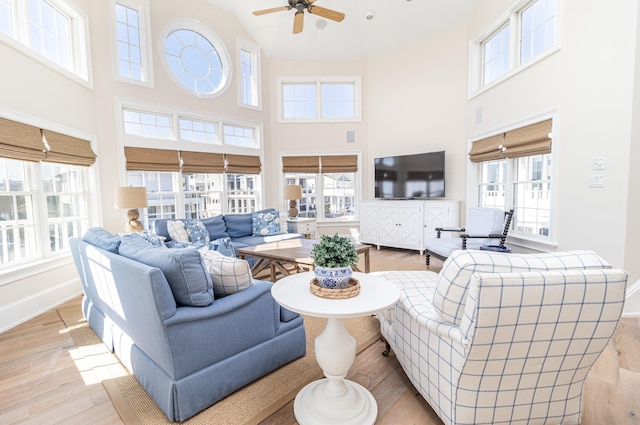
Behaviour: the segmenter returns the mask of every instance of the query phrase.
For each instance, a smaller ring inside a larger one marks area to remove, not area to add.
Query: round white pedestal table
[[[354,273],[353,277],[359,280],[361,287],[360,293],[355,297],[344,299],[328,299],[316,296],[310,292],[310,282],[314,276],[311,271],[286,277],[276,282],[272,288],[272,295],[279,304],[288,309],[309,316],[327,318],[326,329],[315,339],[315,356],[326,378],[312,382],[304,387],[297,395],[294,402],[294,413],[297,420],[301,425],[325,425],[330,424],[353,425],[373,425],[377,417],[377,404],[371,393],[362,386],[345,378],[355,360],[356,352],[356,341],[346,330],[342,319],[373,314],[390,307],[398,300],[399,292],[395,284],[382,278],[362,273]]]

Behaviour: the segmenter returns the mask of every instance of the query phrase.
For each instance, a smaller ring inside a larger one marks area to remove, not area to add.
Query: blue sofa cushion
[[[112,253],[117,254],[119,249],[119,246],[121,242],[120,238],[114,235],[103,228],[99,227],[93,227],[88,229],[83,237],[83,241]]]
[[[212,241],[217,239],[229,237],[224,219],[222,215],[217,216],[203,219],[201,221],[205,226],[207,230]]]
[[[252,234],[252,213],[247,213],[245,214],[224,214],[224,220],[226,225],[227,231],[230,237],[235,239],[240,237],[249,236]]]
[[[171,249],[152,246],[141,237],[125,236],[122,240],[119,250],[120,255],[160,269],[165,275],[177,304],[191,306],[206,306],[211,304],[214,299],[213,284],[210,276],[203,264],[203,260],[198,250],[191,247],[180,249]]]
[[[256,212],[252,213],[252,236],[271,236],[280,234],[280,219],[278,211],[269,211],[265,212]]]

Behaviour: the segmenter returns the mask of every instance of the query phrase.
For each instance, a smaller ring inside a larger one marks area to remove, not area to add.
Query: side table
[[[315,351],[316,359],[326,378],[312,382],[304,387],[297,395],[294,402],[294,413],[297,420],[301,425],[321,425],[332,424],[355,425],[373,425],[377,417],[377,404],[373,396],[365,387],[344,378],[355,361],[356,351],[356,341],[346,330],[342,319],[372,314],[390,307],[396,302],[399,296],[399,289],[390,281],[366,274],[355,272],[353,277],[359,280],[361,287],[360,293],[355,297],[344,299],[327,299],[313,295],[310,291],[310,282],[315,275],[311,272],[305,272],[283,278],[272,286],[272,296],[282,306],[298,313],[327,319],[327,324],[323,332],[315,339]]]
[[[290,233],[298,233],[305,234],[307,239],[317,239],[317,220],[314,218],[288,218],[287,221],[287,228]]]

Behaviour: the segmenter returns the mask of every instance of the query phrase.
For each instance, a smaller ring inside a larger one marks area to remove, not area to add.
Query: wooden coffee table
[[[259,259],[252,269],[253,276],[269,267],[270,271],[271,282],[275,282],[280,271],[281,277],[304,271],[314,270],[313,261],[310,256],[312,248],[319,241],[306,239],[291,239],[287,240],[257,245],[238,249],[239,258],[250,257],[254,257]],[[370,246],[360,244],[356,246],[356,253],[364,255],[364,267],[367,274],[370,270]],[[355,271],[361,271],[357,267],[353,267]]]

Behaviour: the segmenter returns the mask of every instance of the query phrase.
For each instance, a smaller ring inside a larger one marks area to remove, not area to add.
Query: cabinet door
[[[379,207],[379,227],[378,231],[379,237],[379,243],[382,245],[397,246],[398,242],[399,220],[397,202],[386,202]]]
[[[360,241],[363,243],[367,243],[378,244],[378,225],[379,219],[378,208],[378,204],[374,202],[361,202],[360,219]]]
[[[441,227],[454,227],[458,224],[452,222],[452,213],[450,205],[446,204],[440,205],[426,205],[424,212],[424,240],[435,238],[438,237],[434,228]],[[443,232],[441,237],[451,237],[458,234],[451,232]]]
[[[422,208],[418,205],[406,205],[402,204],[398,206],[399,229],[398,236],[398,242],[400,247],[421,249],[420,245],[422,229]]]

